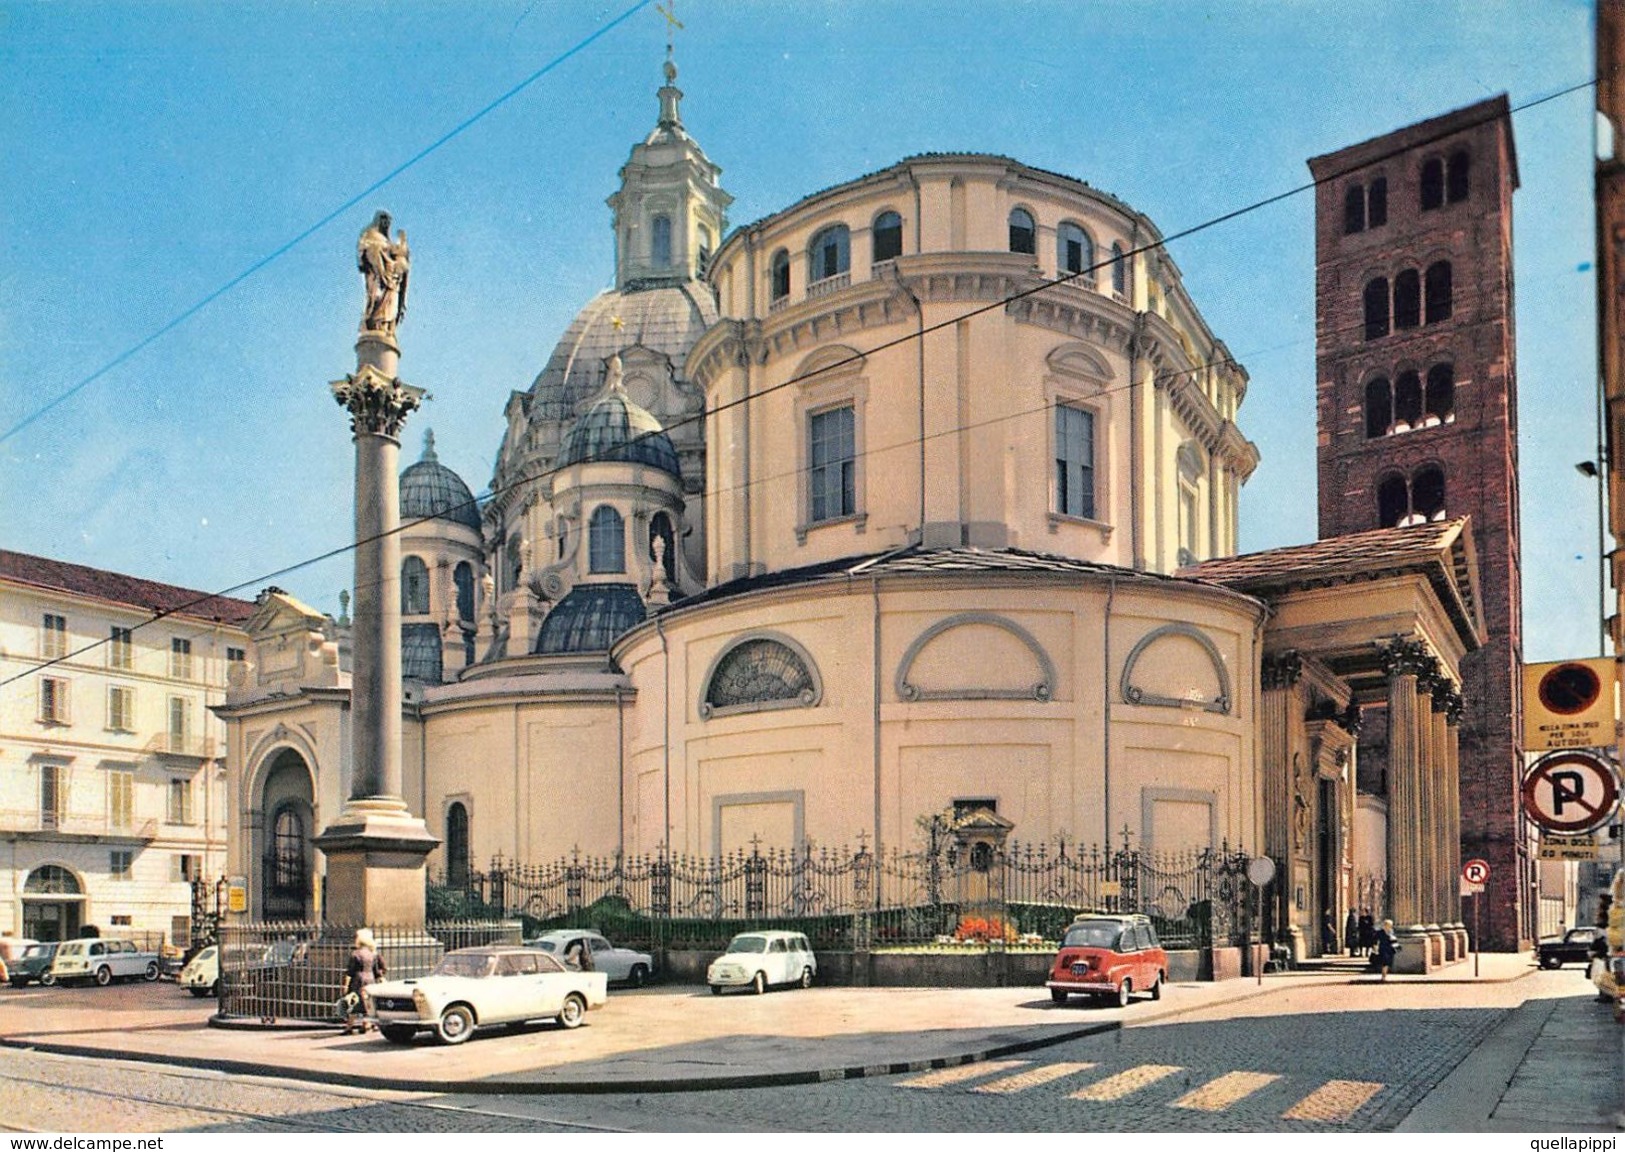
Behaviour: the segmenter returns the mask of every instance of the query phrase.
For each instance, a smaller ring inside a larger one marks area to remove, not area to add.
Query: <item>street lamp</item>
[[[1584,460],[1574,464],[1575,470],[1583,476],[1597,482],[1598,593],[1598,619],[1599,633],[1598,656],[1607,656],[1607,627],[1609,614],[1607,600],[1608,555],[1605,536],[1607,526],[1604,500],[1606,484],[1603,470],[1606,457],[1605,450],[1600,444],[1597,460]]]

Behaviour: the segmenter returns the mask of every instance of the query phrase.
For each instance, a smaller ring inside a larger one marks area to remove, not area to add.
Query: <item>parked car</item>
[[[805,936],[801,933],[773,930],[747,932],[735,936],[722,955],[710,964],[707,974],[707,982],[713,994],[719,994],[727,987],[750,987],[759,995],[770,985],[790,985],[811,986],[817,970],[816,958]]]
[[[1095,999],[1113,999],[1119,1007],[1127,1006],[1133,993],[1145,990],[1153,1000],[1160,999],[1167,976],[1168,960],[1149,919],[1145,915],[1084,914],[1077,917],[1064,936],[1046,984],[1055,1003],[1064,1004],[1072,993],[1086,994]]]
[[[1592,956],[1595,942],[1605,935],[1605,929],[1593,926],[1571,928],[1560,937],[1553,937],[1540,940],[1536,949],[1536,960],[1541,968],[1556,969],[1568,963],[1588,964]]]
[[[584,972],[566,969],[560,960],[542,949],[508,946],[481,946],[448,951],[430,974],[422,978],[378,982],[367,991],[373,1013],[386,1040],[399,1044],[410,1043],[419,1031],[430,1029],[445,1044],[460,1044],[481,1025],[512,1024],[551,1017],[568,1030],[580,1026],[587,1011],[607,1002],[607,974],[598,971]]]
[[[218,995],[220,970],[218,945],[208,945],[197,952],[182,968],[176,981],[194,996],[199,998]]]
[[[157,952],[142,952],[132,941],[115,939],[83,938],[64,942],[59,946],[53,959],[51,971],[59,983],[94,980],[101,987],[120,979],[142,978],[148,981],[157,981],[161,972],[161,962]]]
[[[53,960],[58,946],[57,942],[33,943],[9,968],[9,979],[12,987],[21,988],[36,980],[43,985],[50,986],[55,984],[56,978],[51,969]]]
[[[563,960],[569,965],[567,954],[579,944],[590,949],[592,970],[605,972],[610,982],[626,982],[635,987],[641,987],[656,969],[651,954],[616,946],[595,930],[566,929],[550,931],[525,942],[526,946],[538,948]]]

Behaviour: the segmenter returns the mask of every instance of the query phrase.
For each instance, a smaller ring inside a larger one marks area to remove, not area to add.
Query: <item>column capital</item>
[[[1408,638],[1396,638],[1380,650],[1379,658],[1385,675],[1391,680],[1396,677],[1408,675],[1421,678],[1432,674],[1436,666],[1436,661],[1421,642]]]
[[[1265,690],[1290,688],[1298,682],[1303,670],[1303,663],[1298,651],[1288,650],[1284,652],[1264,656],[1261,665],[1261,686]]]
[[[330,384],[336,402],[350,413],[352,433],[357,436],[371,434],[397,439],[407,415],[420,407],[426,391],[386,375],[370,365],[362,364],[354,374]]]

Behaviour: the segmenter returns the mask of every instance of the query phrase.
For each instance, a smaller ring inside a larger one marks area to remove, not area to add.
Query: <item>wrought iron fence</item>
[[[523,918],[528,935],[553,927],[592,927],[627,945],[653,950],[719,947],[741,928],[792,927],[807,933],[816,948],[858,951],[950,941],[989,948],[1057,941],[1074,916],[1086,910],[1149,914],[1169,948],[1193,948],[1241,944],[1245,934],[1246,854],[1224,848],[1165,853],[1053,843],[960,846],[931,839],[922,850],[875,853],[861,844],[856,850],[808,845],[795,849],[754,847],[716,857],[665,853],[600,857],[577,853],[560,860],[530,865],[497,856],[484,872],[470,868],[452,893],[465,913]]]
[[[270,1020],[335,1021],[340,1013],[337,1004],[344,991],[346,967],[353,948],[356,928],[307,922],[220,924],[220,976],[219,1011],[222,1016]],[[426,975],[446,951],[478,945],[521,942],[520,922],[459,921],[428,924],[424,929],[374,928],[378,953],[383,957],[391,979]]]

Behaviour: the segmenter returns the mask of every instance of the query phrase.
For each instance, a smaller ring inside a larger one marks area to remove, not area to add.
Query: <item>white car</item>
[[[77,980],[94,980],[99,986],[106,986],[116,980],[140,977],[150,982],[158,979],[161,972],[161,960],[157,953],[141,951],[132,941],[113,939],[81,938],[61,943],[52,962],[51,973],[57,983],[67,983]]]
[[[805,936],[796,932],[769,930],[741,933],[730,942],[724,954],[708,966],[707,981],[713,994],[720,994],[724,988],[750,986],[758,994],[763,993],[768,985],[796,985],[809,988],[817,972],[816,959]]]
[[[605,937],[595,931],[578,929],[566,929],[550,931],[525,942],[526,946],[540,949],[562,960],[566,959],[567,953],[579,940],[590,949],[593,970],[605,972],[611,982],[626,982],[635,987],[641,987],[655,971],[655,964],[650,954],[612,945]]]
[[[386,1040],[399,1044],[410,1043],[418,1031],[430,1029],[446,1044],[461,1044],[480,1026],[501,1023],[510,1024],[551,1017],[565,1028],[579,1027],[587,1010],[607,1002],[607,974],[567,970],[558,959],[539,949],[509,946],[484,946],[448,951],[430,975],[422,978],[375,983],[367,990],[372,1011]]]
[[[217,994],[219,985],[219,951],[217,945],[210,945],[203,948],[184,965],[177,978],[177,983],[188,990],[192,995],[199,998]]]

